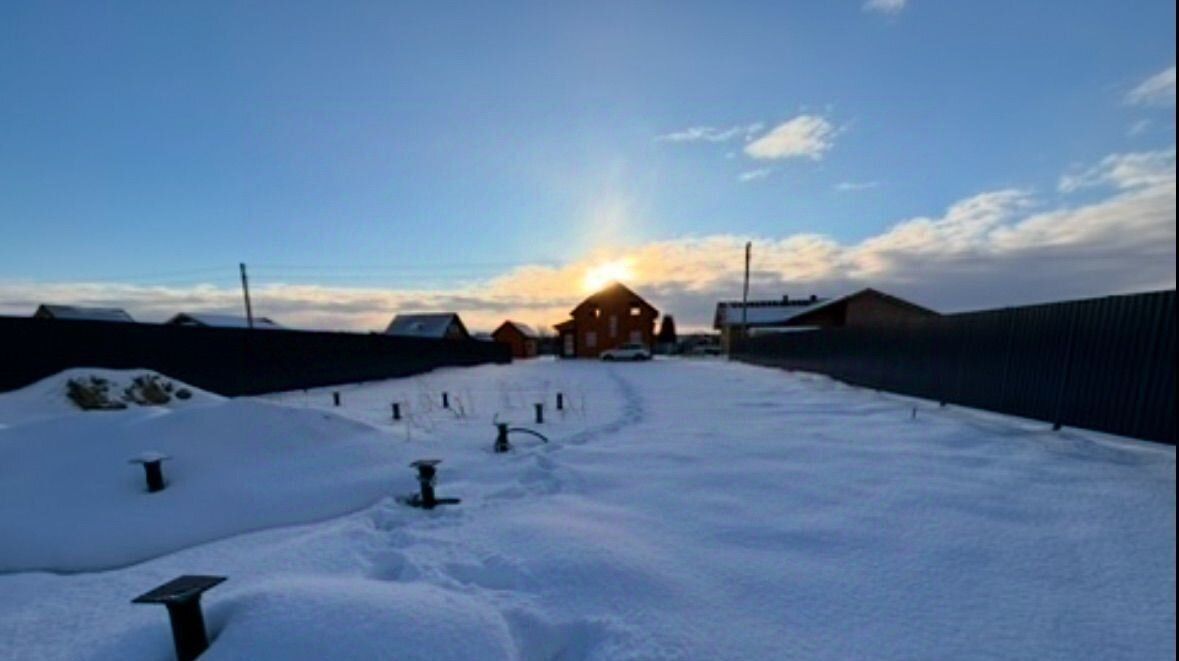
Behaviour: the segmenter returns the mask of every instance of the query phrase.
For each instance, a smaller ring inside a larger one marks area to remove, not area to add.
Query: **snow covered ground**
[[[413,378],[238,400],[204,397],[188,406],[96,413],[53,408],[53,383],[0,396],[0,659],[167,659],[172,652],[164,609],[130,603],[131,598],[181,573],[223,574],[230,579],[204,597],[213,645],[203,658],[641,659],[856,658],[1175,658],[1175,448],[1069,430],[1053,434],[1045,425],[849,388],[824,378],[712,360],[670,360],[634,365],[538,360],[500,366],[445,370]],[[416,491],[410,460],[440,457],[438,494],[463,498],[461,505],[426,511],[405,507],[394,498]],[[141,470],[125,460],[144,449],[166,452],[167,491],[145,494]],[[495,416],[548,434],[551,444],[520,436],[510,455],[491,454]],[[546,423],[532,424],[532,403],[546,401]],[[565,393],[570,411],[553,411],[556,392]],[[401,402],[405,420],[391,421],[391,402]]]

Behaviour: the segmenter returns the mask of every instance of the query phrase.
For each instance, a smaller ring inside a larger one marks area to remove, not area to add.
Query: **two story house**
[[[655,344],[655,321],[659,315],[659,311],[637,294],[620,283],[615,282],[588,297],[571,311],[571,319],[554,327],[558,334],[558,354],[563,357],[598,357],[602,351],[618,347],[624,344],[641,344],[650,350]]]

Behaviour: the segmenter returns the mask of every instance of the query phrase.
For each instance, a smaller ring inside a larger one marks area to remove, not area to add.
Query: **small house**
[[[559,339],[557,347],[560,357],[597,357],[602,351],[619,347],[624,344],[641,344],[649,350],[653,349],[655,338],[655,321],[659,314],[657,309],[637,294],[620,283],[614,282],[584,300],[570,312],[571,319],[555,326]]]
[[[249,319],[244,316],[214,313],[179,313],[164,323],[168,325],[219,328],[250,328]],[[253,329],[281,330],[285,328],[266,317],[253,317]]]
[[[502,323],[492,334],[493,341],[510,345],[513,358],[528,358],[535,357],[538,353],[538,343],[539,337],[536,331],[529,326],[523,323],[507,320]]]
[[[472,339],[470,334],[457,313],[419,313],[417,314],[397,314],[387,328],[385,334],[397,336],[442,339]]]
[[[33,315],[34,318],[45,319],[121,322],[134,322],[133,318],[124,310],[119,308],[91,307],[45,304],[39,305]]]

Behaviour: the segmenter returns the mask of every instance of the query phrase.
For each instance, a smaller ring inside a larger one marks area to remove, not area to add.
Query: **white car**
[[[624,344],[616,348],[606,350],[600,353],[600,359],[607,361],[624,360],[639,361],[648,360],[652,357],[650,352],[643,344]]]

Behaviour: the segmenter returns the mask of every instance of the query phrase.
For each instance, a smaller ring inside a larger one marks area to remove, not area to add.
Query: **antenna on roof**
[[[245,263],[239,263],[246,313],[248,328],[253,329],[254,325],[251,302],[249,292],[248,280]]]

